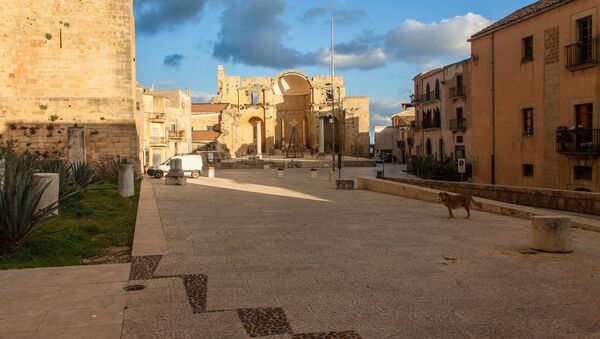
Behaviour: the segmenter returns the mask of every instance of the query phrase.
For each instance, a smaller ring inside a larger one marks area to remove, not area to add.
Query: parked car
[[[193,178],[197,178],[204,174],[203,167],[203,161],[201,155],[178,155],[170,158],[162,164],[158,165],[154,165],[148,168],[146,172],[149,176],[153,176],[156,178],[161,178],[169,171],[170,167],[170,163],[172,159],[181,159],[182,163],[182,168],[185,174],[189,174]]]

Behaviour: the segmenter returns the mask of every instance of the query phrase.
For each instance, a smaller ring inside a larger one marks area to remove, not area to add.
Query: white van
[[[178,155],[170,158],[163,164],[151,166],[147,171],[147,174],[156,178],[161,178],[169,171],[170,167],[170,161],[173,159],[181,159],[182,163],[182,168],[185,173],[190,175],[193,178],[197,178],[204,174],[203,167],[203,161],[201,155]]]

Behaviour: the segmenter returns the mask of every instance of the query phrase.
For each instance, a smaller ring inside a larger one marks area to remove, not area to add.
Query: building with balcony
[[[403,103],[402,106],[403,110],[391,117],[392,126],[395,130],[395,140],[396,142],[393,148],[393,156],[401,163],[406,163],[411,156],[415,154],[414,145],[414,134],[415,110],[410,103]]]
[[[142,166],[146,167],[163,163],[170,157],[177,154],[184,154],[192,152],[192,142],[191,99],[188,94],[180,90],[170,90],[158,91],[137,87],[136,123],[143,156]]]
[[[576,190],[600,191],[600,151],[598,108],[600,92],[600,71],[598,55],[599,17],[600,6],[597,0],[545,0],[536,2],[517,11],[477,33],[470,38],[472,51],[472,110],[477,113],[473,115],[473,151],[474,157],[473,166],[474,182]]]
[[[412,130],[414,141],[414,155],[424,155],[431,156],[440,161],[465,158],[469,164],[471,160],[471,131],[470,116],[472,99],[470,94],[471,60],[467,59],[432,71],[419,74],[413,79],[415,93],[412,97],[415,111],[415,121],[412,125]],[[420,94],[423,89],[425,94]]]

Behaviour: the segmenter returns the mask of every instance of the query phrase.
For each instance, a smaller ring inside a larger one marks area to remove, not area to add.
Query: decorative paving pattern
[[[249,336],[252,337],[256,337],[281,334],[292,334],[293,332],[289,323],[286,315],[282,308],[250,308],[248,309],[238,309],[237,311],[240,319]]]
[[[296,334],[292,335],[292,339],[362,339],[360,335],[354,331],[345,331],[341,332],[330,332],[312,333],[308,333]]]
[[[250,337],[260,337],[272,335],[291,334],[293,339],[362,339],[355,331],[330,332],[308,333],[294,334],[283,308],[277,307],[275,308],[247,308],[235,310],[245,330]],[[152,256],[137,256],[132,258],[129,280],[145,280],[175,278],[181,278],[185,289],[188,301],[194,314],[231,311],[232,310],[207,310],[207,295],[208,277],[204,274],[176,275],[155,275],[155,271],[163,255],[156,255]]]
[[[154,278],[154,272],[158,265],[163,255],[154,255],[152,256],[136,256],[132,257],[129,280],[148,280]]]

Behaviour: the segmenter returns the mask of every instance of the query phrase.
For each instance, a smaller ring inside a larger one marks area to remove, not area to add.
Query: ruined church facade
[[[229,104],[221,114],[219,143],[224,151],[229,152],[232,157],[241,157],[249,155],[285,154],[290,144],[297,145],[304,150],[312,149],[321,154],[330,153],[333,148],[343,151],[345,155],[368,156],[369,144],[369,102],[367,97],[347,97],[343,76],[318,76],[310,77],[305,73],[294,70],[286,70],[273,77],[253,77],[243,78],[226,75],[223,67],[219,65],[217,77],[217,95],[212,102]]]

